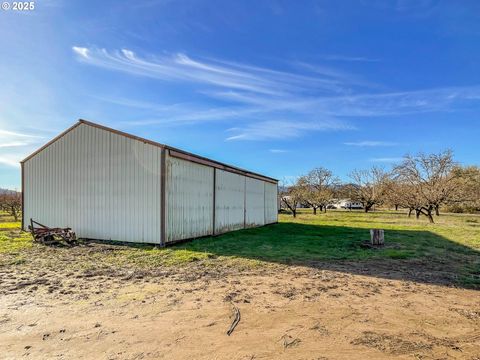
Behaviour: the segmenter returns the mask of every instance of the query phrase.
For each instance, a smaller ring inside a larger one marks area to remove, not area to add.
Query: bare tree
[[[11,216],[13,216],[15,221],[18,221],[21,215],[22,205],[22,198],[21,193],[11,191],[0,193],[0,210],[7,212]]]
[[[298,189],[300,193],[301,202],[313,209],[313,214],[316,215],[317,213],[317,209],[321,208],[321,203],[317,197],[317,193],[314,188],[311,187],[305,175],[299,178],[297,183]]]
[[[418,219],[421,213],[420,210],[423,204],[420,196],[416,187],[409,184],[403,183],[399,183],[399,186],[397,190],[397,195],[400,200],[400,206],[408,209],[408,218],[415,211],[416,218]]]
[[[399,179],[393,174],[385,182],[384,202],[389,205],[394,207],[396,211],[400,207],[408,209],[408,217],[410,217],[413,211],[415,211],[421,207],[421,202],[417,193],[417,189],[413,186]],[[418,218],[419,213],[420,212],[416,212]]]
[[[388,176],[383,168],[375,166],[366,170],[355,170],[351,172],[349,176],[352,180],[351,190],[353,199],[362,203],[366,213],[375,205],[380,205],[384,199],[385,187]]]
[[[298,184],[303,189],[304,201],[313,208],[315,215],[317,209],[327,211],[327,206],[333,198],[334,190],[335,186],[339,183],[339,179],[333,175],[331,171],[323,167],[319,167],[312,170],[306,175],[300,178]]]
[[[462,196],[465,202],[467,202],[478,211],[480,211],[480,167],[474,166],[469,166],[471,167],[462,168],[462,172],[458,175],[463,179],[463,184],[461,184]]]
[[[465,167],[457,166],[453,171],[455,178],[455,187],[456,191],[447,204],[452,209],[470,212],[480,211],[480,167],[474,166],[469,166]]]
[[[400,206],[402,206],[403,196],[402,191],[404,190],[402,184],[393,177],[389,177],[385,182],[385,187],[384,202],[388,205],[392,207],[397,211]]]
[[[410,188],[409,194],[404,194],[405,197],[412,197],[418,219],[419,214],[425,215],[432,224],[434,222],[432,214],[435,212],[439,215],[439,207],[451,201],[456,196],[458,184],[456,180],[459,177],[453,171],[456,165],[453,159],[452,152],[448,150],[437,154],[425,154],[421,153],[416,156],[406,155],[402,163],[394,168],[394,172],[396,179],[405,184]]]
[[[296,217],[297,213],[297,208],[303,200],[303,194],[301,188],[296,184],[284,187],[285,188],[281,191],[280,196],[281,201],[292,213],[293,217]]]

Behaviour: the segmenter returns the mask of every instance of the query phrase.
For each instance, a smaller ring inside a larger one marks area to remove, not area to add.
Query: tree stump
[[[372,229],[370,230],[371,238],[371,242],[372,246],[378,247],[384,245],[384,230],[382,229]]]

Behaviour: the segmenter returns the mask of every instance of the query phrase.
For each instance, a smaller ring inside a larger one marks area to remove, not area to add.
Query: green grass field
[[[202,239],[175,247],[221,255],[235,256],[277,262],[300,262],[324,260],[363,260],[375,258],[405,258],[430,256],[441,257],[447,252],[468,254],[475,250],[480,250],[480,217],[460,217],[451,215],[440,217],[437,224],[431,225],[421,220],[408,219],[405,215],[387,212],[365,214],[361,212],[342,212],[337,211],[324,214],[314,215],[303,212],[296,219],[289,215],[280,215],[279,224],[227,234],[206,241]],[[370,240],[369,230],[373,228],[385,229],[387,246],[383,249],[377,250],[365,249],[361,247],[361,242]]]
[[[102,260],[114,264],[127,264],[142,267],[176,266],[202,260],[206,266],[219,262],[238,266],[258,266],[274,263],[305,265],[309,266],[318,262],[337,262],[345,260],[363,262],[388,259],[393,262],[397,260],[420,259],[452,265],[458,272],[459,281],[464,285],[476,287],[480,285],[480,215],[460,215],[446,214],[436,218],[436,224],[429,224],[426,219],[408,218],[404,212],[385,211],[366,214],[362,212],[332,211],[315,215],[305,210],[295,218],[288,214],[280,214],[279,223],[260,228],[242,230],[215,237],[208,237],[172,246],[165,249],[139,245],[125,246],[116,251],[103,256]],[[32,245],[30,234],[17,231],[20,225],[3,216],[0,220],[0,254],[8,255],[10,260],[2,262],[0,257],[0,265],[15,263],[25,258]],[[385,229],[386,246],[382,249],[366,249],[361,246],[362,242],[369,240],[371,227]]]

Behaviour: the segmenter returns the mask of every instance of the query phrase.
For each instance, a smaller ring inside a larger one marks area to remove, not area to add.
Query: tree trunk
[[[416,219],[419,219],[421,211],[417,209],[416,211],[415,209],[416,213]]]
[[[317,208],[315,207],[313,207],[313,214],[316,215],[317,213]]]
[[[427,216],[429,220],[430,223],[434,223],[434,220],[432,215],[432,211],[433,210],[429,209],[427,211]]]
[[[396,203],[395,205],[395,211],[398,211],[398,207],[399,207]]]
[[[10,208],[10,214],[14,217],[14,221],[17,222],[18,220],[18,214],[16,210],[15,206],[12,205]]]
[[[324,208],[324,213],[328,212],[327,211],[327,207],[325,205],[324,207],[323,210]]]
[[[436,205],[435,208],[435,212],[436,216],[440,216],[439,207],[439,205]]]
[[[417,211],[417,220],[420,214],[422,214],[426,216],[429,220],[430,223],[434,223],[434,221],[432,213],[434,209],[433,205],[428,207],[423,207],[418,210]]]
[[[291,209],[292,211],[293,217],[296,218],[297,210],[295,209]]]
[[[413,210],[412,208],[409,208],[408,217],[411,217],[411,214]]]

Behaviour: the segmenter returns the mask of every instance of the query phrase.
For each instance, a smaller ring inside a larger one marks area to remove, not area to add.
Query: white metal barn
[[[51,227],[71,227],[79,238],[150,243],[163,245],[177,241],[224,233],[229,231],[269,224],[277,222],[277,180],[215,161],[80,119],[77,123],[21,162],[24,221],[22,228],[27,231],[29,218]]]

